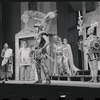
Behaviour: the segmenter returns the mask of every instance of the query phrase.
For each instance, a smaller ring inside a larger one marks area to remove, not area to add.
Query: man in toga
[[[30,79],[30,75],[31,65],[32,67],[31,63],[31,59],[30,54],[31,50],[28,46],[27,42],[26,41],[22,41],[22,46],[19,50],[19,58],[20,72],[20,79],[23,80],[29,81]],[[25,75],[25,73],[26,73],[26,74]]]

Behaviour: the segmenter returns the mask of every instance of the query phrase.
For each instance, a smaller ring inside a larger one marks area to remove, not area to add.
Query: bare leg
[[[24,80],[25,78],[25,66],[20,66],[20,80]]]
[[[98,64],[97,60],[93,60],[93,72],[94,82],[97,82],[98,68]]]
[[[55,54],[55,59],[54,66],[54,70],[53,75],[56,75],[57,73],[57,59]]]
[[[93,82],[94,80],[93,69],[94,71],[93,66],[93,61],[89,61],[89,65],[91,73],[91,75],[92,79],[88,82]]]
[[[29,81],[30,80],[30,76],[31,66],[28,65],[26,68],[26,80]]]

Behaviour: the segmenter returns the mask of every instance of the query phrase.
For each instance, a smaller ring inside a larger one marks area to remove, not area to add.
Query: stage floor
[[[38,99],[32,99],[36,97],[37,98],[47,98],[47,100],[58,100],[58,98],[62,95],[66,95],[66,96],[71,99],[67,99],[70,100],[76,100],[76,98],[85,98],[82,100],[95,100],[95,98],[100,98],[100,82],[96,83],[91,83],[79,81],[67,81],[55,80],[51,80],[51,84],[45,84],[45,81],[42,82],[44,83],[37,84],[33,83],[36,81],[24,81],[8,80],[10,81],[5,81],[5,84],[2,83],[2,81],[0,81],[0,98],[10,98],[10,100],[21,100],[21,98],[28,98],[30,100],[40,100]],[[2,99],[0,99],[0,100],[4,100]]]
[[[49,85],[55,86],[65,86],[78,87],[82,87],[95,88],[100,88],[100,82],[94,83],[85,82],[79,81],[60,81],[56,80],[58,81],[54,80],[51,80],[51,85],[50,83]],[[5,84],[26,84],[30,85],[28,84],[38,85],[48,85],[48,84],[44,84],[46,83],[45,82],[44,80],[43,83],[40,83],[36,84],[35,81],[20,81],[12,80],[8,80],[10,81],[5,81]],[[2,84],[2,81],[0,81],[0,84]]]

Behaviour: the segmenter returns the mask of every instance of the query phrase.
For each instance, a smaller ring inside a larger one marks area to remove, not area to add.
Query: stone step
[[[89,81],[91,79],[91,75],[77,75],[75,76],[70,76],[72,77],[66,76],[50,76],[51,80],[62,80],[69,81],[67,80],[72,81]],[[100,81],[100,75],[98,75],[97,78],[98,81]]]
[[[90,70],[81,70],[76,73],[79,75],[84,75],[82,74],[86,75],[90,75]],[[100,70],[98,70],[98,75],[100,75]]]

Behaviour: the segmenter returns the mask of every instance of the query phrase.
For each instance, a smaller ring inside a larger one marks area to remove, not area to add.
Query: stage
[[[44,81],[41,83],[36,84],[35,81],[21,81],[12,80],[8,81],[5,81],[5,85],[8,84],[12,85],[10,84],[14,85],[12,84],[16,85],[14,84],[18,85],[19,83],[19,85],[23,84],[24,86],[24,84],[31,85],[45,85],[58,86],[67,86],[76,87],[80,87],[93,88],[100,88],[100,82],[95,83],[91,82],[87,82],[75,81],[57,81],[53,80],[52,79],[51,84],[45,84],[45,81]],[[0,86],[2,83],[2,81],[0,81]]]
[[[66,99],[64,100],[76,100],[78,98],[83,98],[83,100],[94,100],[96,98],[100,98],[100,82],[96,83],[92,83],[76,81],[66,81],[52,80],[50,85],[44,83],[46,82],[44,80],[43,83],[38,84],[34,84],[34,81],[21,81],[9,80],[4,83],[3,84],[1,80],[0,83],[0,98],[3,98],[1,99],[0,100],[2,100],[4,98],[10,98],[10,100],[21,100],[23,98],[28,98],[28,100],[39,100],[39,98],[46,98],[48,100],[58,100],[58,98],[62,95],[66,95]]]

